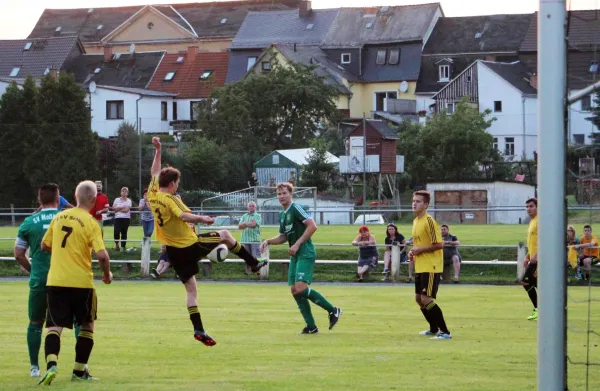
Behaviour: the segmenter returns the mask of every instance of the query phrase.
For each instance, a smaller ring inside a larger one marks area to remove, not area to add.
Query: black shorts
[[[437,293],[439,286],[442,273],[417,273],[415,276],[415,294],[425,295],[434,299],[436,298]]]
[[[182,283],[184,283],[199,273],[199,269],[198,262],[209,254],[213,249],[219,245],[221,240],[218,232],[214,231],[198,235],[198,241],[192,245],[187,247],[181,248],[166,246],[166,249],[169,261]]]
[[[537,262],[535,263],[529,263],[521,280],[521,282],[525,283],[532,286],[537,287]]]
[[[73,328],[74,321],[79,325],[86,323],[91,323],[97,319],[97,297],[94,288],[78,288],[64,287],[48,286],[47,291],[48,305],[46,317],[46,327],[58,327]]]

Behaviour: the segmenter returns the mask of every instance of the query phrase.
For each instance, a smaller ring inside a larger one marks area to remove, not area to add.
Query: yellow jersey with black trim
[[[157,239],[161,244],[178,248],[183,248],[191,246],[198,241],[197,236],[187,223],[183,221],[180,217],[183,212],[190,213],[192,212],[177,196],[159,191],[158,177],[154,176],[151,181],[148,190],[148,200],[154,217]]]
[[[427,212],[424,216],[413,219],[412,237],[414,246],[420,247],[442,242],[441,230],[438,224]],[[443,248],[432,252],[422,253],[414,257],[415,273],[443,273]]]
[[[538,216],[532,218],[529,224],[528,229],[527,240],[528,254],[530,258],[534,256],[538,251]]]
[[[98,252],[105,249],[102,232],[95,218],[87,210],[77,207],[63,211],[55,216],[41,242],[52,248],[50,266],[47,281],[47,286],[82,288],[94,288],[91,251]]]

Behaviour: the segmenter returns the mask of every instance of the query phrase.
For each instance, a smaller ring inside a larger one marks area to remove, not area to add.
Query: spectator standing
[[[443,253],[444,257],[444,269],[443,278],[449,281],[450,275],[450,270],[449,266],[453,264],[454,274],[454,283],[459,283],[460,265],[461,259],[457,247],[461,244],[456,236],[450,234],[448,225],[444,224],[441,227],[441,232],[444,243]]]
[[[99,225],[102,231],[103,229],[103,214],[109,211],[109,201],[107,196],[102,192],[103,188],[101,181],[96,181],[97,194],[95,203],[90,210],[90,214],[95,218]]]
[[[353,246],[359,246],[359,254],[357,274],[358,282],[362,282],[365,274],[373,264],[377,265],[378,258],[378,254],[376,246],[376,241],[374,237],[370,232],[368,227],[363,225],[359,229],[359,233],[352,243]]]
[[[140,203],[138,208],[141,213],[141,222],[143,230],[144,236],[149,238],[153,236],[152,235],[154,230],[154,217],[150,208],[150,203],[149,205],[147,198],[148,194],[148,190],[146,187],[143,191],[143,197]]]
[[[121,247],[125,251],[126,247],[127,235],[131,217],[130,210],[132,206],[132,201],[128,197],[128,188],[124,186],[121,190],[121,197],[114,200],[112,208],[115,213],[114,231],[115,249],[119,252]]]
[[[249,179],[248,184],[249,187],[254,187],[258,186],[258,181],[256,172],[252,172],[251,178]]]
[[[384,277],[381,281],[388,281],[389,275],[391,268],[391,264],[392,246],[399,246],[401,251],[400,256],[401,263],[406,261],[407,255],[405,250],[406,248],[406,241],[403,235],[399,233],[396,225],[392,224],[388,224],[386,231],[386,236],[385,243],[387,246],[384,255],[384,272],[383,270]]]
[[[292,184],[292,185],[296,185],[296,180],[295,173],[294,171],[290,171],[290,176],[288,182]]]
[[[260,227],[262,223],[261,216],[256,211],[256,204],[254,201],[250,201],[247,205],[248,212],[243,215],[237,228],[244,230],[242,232],[241,242],[248,252],[257,258],[260,257],[260,244],[261,240],[260,233]],[[251,268],[246,263],[246,274],[251,274]]]

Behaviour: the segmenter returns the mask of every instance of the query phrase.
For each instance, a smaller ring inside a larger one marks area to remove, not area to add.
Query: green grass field
[[[344,308],[344,316],[333,331],[328,331],[325,311],[312,307],[321,332],[317,335],[298,335],[303,323],[286,286],[279,284],[242,284],[208,283],[199,285],[199,304],[206,329],[219,342],[214,348],[207,348],[193,340],[185,306],[183,288],[177,283],[137,283],[117,281],[109,287],[98,283],[99,313],[90,368],[93,375],[102,379],[99,383],[84,385],[89,390],[364,390],[531,390],[536,388],[537,323],[525,320],[532,309],[525,293],[521,287],[459,286],[441,286],[438,300],[454,337],[452,341],[432,341],[417,334],[427,326],[414,301],[412,288],[408,286],[358,286],[322,285],[317,288],[334,303]],[[35,381],[30,378],[25,335],[27,320],[27,282],[0,282],[0,344],[1,390],[33,390]],[[58,377],[51,387],[63,390],[82,389],[82,384],[70,384],[70,374],[74,358],[74,339],[68,330],[63,334]],[[568,333],[568,354],[574,360],[586,360],[586,334]],[[587,303],[575,304],[569,301],[569,323],[574,329],[587,330]],[[569,390],[585,390],[585,367],[569,365]],[[592,334],[590,361],[600,361],[600,337]],[[600,372],[590,366],[589,390],[600,390]],[[575,286],[568,291],[574,299],[587,299],[588,289]],[[600,305],[594,302],[591,324],[597,328],[600,321]]]

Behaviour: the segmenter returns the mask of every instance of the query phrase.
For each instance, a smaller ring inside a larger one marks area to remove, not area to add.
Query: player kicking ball
[[[253,272],[257,272],[269,262],[267,260],[259,261],[249,253],[245,249],[240,243],[235,240],[227,230],[215,231],[200,234],[196,234],[189,225],[198,223],[213,224],[214,218],[192,214],[190,210],[176,194],[180,182],[181,174],[178,170],[172,167],[161,168],[161,145],[159,137],[153,137],[152,142],[155,148],[155,153],[151,173],[152,177],[147,196],[155,220],[157,240],[165,246],[169,261],[186,290],[186,303],[190,319],[194,329],[194,338],[207,346],[214,346],[217,342],[205,332],[197,304],[197,287],[195,275],[199,273],[198,261],[205,257],[220,244],[225,244],[229,250],[236,254],[250,266]]]
[[[293,202],[292,194],[294,188],[292,184],[287,182],[276,185],[277,197],[284,210],[280,214],[280,221],[279,236],[261,242],[260,250],[262,253],[270,244],[282,244],[288,241],[290,247],[288,252],[291,256],[288,275],[288,284],[291,288],[291,292],[306,323],[306,327],[302,330],[301,334],[314,334],[319,332],[312,314],[309,300],[326,310],[329,315],[329,327],[330,331],[337,323],[342,313],[342,309],[334,306],[315,290],[309,287],[312,282],[316,257],[316,251],[311,239],[312,235],[316,232],[317,226],[315,222],[301,206]]]

